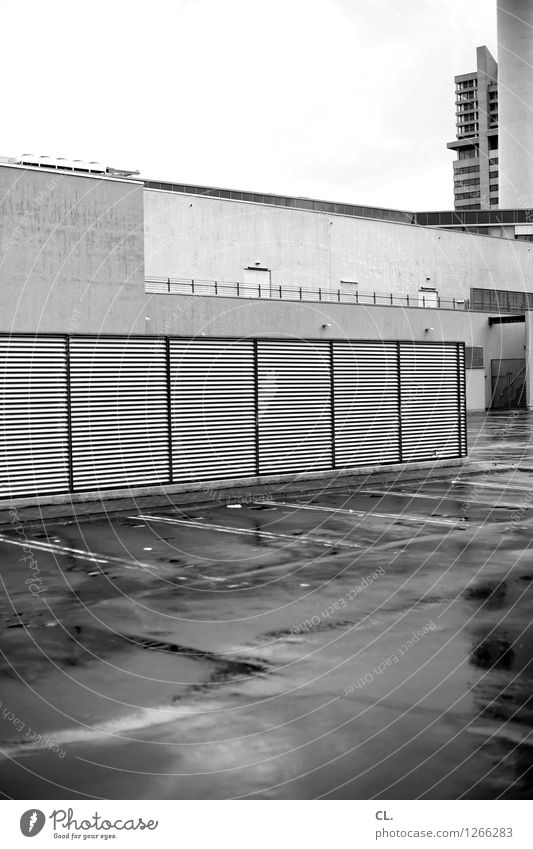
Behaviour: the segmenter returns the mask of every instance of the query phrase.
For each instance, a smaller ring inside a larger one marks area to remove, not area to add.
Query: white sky
[[[453,208],[451,152],[444,145],[455,136],[453,75],[475,69],[475,47],[484,43],[496,53],[496,0],[239,0],[91,0],[90,4],[63,0],[0,0],[3,37],[0,58],[2,85],[2,156],[30,153],[95,160],[118,167],[140,169],[144,177],[313,197],[411,210]]]

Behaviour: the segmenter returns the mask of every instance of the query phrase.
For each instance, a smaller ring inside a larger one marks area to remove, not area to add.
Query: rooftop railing
[[[194,295],[224,297],[236,297],[271,300],[307,301],[318,302],[422,308],[436,308],[460,310],[470,310],[470,301],[462,299],[443,299],[431,293],[416,295],[398,295],[393,293],[373,292],[315,287],[220,281],[209,281],[199,279],[146,277],[145,292],[151,294]]]

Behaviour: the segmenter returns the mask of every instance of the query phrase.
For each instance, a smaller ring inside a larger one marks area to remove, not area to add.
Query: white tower
[[[499,208],[533,208],[533,0],[497,0],[498,53],[499,147]]]

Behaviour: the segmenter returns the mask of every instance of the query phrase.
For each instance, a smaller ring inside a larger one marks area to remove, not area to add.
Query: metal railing
[[[307,301],[352,304],[393,306],[400,307],[437,308],[460,310],[470,310],[469,300],[455,299],[444,300],[439,297],[431,297],[431,293],[421,296],[389,294],[381,292],[350,291],[342,289],[327,289],[323,287],[313,287],[220,281],[210,281],[197,279],[177,278],[146,277],[145,292],[151,294],[170,294],[233,297],[274,300]]]

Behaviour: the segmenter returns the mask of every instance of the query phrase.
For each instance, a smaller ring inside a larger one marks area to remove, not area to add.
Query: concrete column
[[[497,0],[498,52],[499,150],[499,208],[533,208],[533,0]]]
[[[525,349],[526,371],[525,377],[526,399],[527,410],[533,410],[533,310],[525,310]]]

